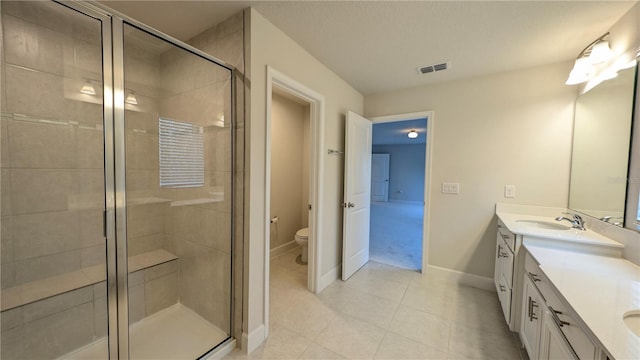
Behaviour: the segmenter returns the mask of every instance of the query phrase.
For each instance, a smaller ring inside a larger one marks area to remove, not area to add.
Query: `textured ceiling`
[[[102,1],[109,6],[179,39],[186,40],[247,6],[251,6],[292,38],[310,53],[363,94],[379,93],[445,81],[536,66],[570,60],[586,45],[606,31],[634,5],[634,1],[372,1],[113,1]],[[449,70],[428,75],[418,75],[416,67],[450,60],[451,66]]]

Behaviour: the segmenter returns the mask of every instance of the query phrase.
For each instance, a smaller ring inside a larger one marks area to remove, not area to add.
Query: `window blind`
[[[173,187],[195,187],[204,185],[204,161],[203,128],[189,123],[163,118],[159,118],[159,140],[160,174],[160,186]]]

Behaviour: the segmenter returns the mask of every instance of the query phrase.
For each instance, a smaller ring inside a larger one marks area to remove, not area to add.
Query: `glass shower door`
[[[171,358],[194,359],[203,355],[229,337],[231,320],[231,170],[231,71],[213,62],[142,29],[123,22],[123,51],[124,81],[122,85],[123,122],[120,126],[125,136],[124,163],[126,204],[127,293],[129,333],[129,352],[132,359]]]
[[[108,39],[103,38],[103,30],[110,28],[108,19],[98,14],[89,16],[57,3],[28,1],[1,1],[2,30],[0,98],[1,122],[1,192],[0,196],[1,250],[1,359],[34,359],[90,357],[108,359],[108,305],[105,264],[107,251],[103,223],[107,200],[105,193],[105,133],[103,90],[106,67],[110,67],[110,53],[106,55],[102,47],[108,45]]]

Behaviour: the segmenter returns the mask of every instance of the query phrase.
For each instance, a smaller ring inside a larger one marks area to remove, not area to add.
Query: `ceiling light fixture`
[[[137,99],[135,95],[135,92],[131,91],[129,91],[125,100],[125,104],[126,103],[134,105],[137,105],[138,103]]]
[[[89,95],[96,95],[96,93],[95,89],[92,84],[90,80],[86,79],[85,79],[83,84],[80,90],[81,93]]]
[[[409,137],[407,138],[414,139],[418,137],[418,133],[417,131],[412,129],[407,135]]]
[[[565,84],[568,85],[576,85],[590,80],[595,74],[595,70],[594,65],[603,63],[609,60],[613,57],[613,53],[609,46],[609,42],[605,39],[609,36],[609,31],[591,43],[581,51],[575,61],[575,63]]]

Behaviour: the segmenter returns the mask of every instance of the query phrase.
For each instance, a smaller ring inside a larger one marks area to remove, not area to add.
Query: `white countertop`
[[[623,320],[624,313],[640,309],[640,267],[624,259],[555,249],[528,244],[525,238],[524,246],[540,265],[540,268],[609,354],[617,360],[640,359],[640,338],[627,328]]]
[[[534,221],[542,221],[556,224],[569,225],[566,221],[563,223],[556,221],[554,217],[548,216],[521,214],[502,212],[495,212],[509,230],[514,233],[526,236],[572,242],[589,245],[610,247],[623,249],[623,245],[591,230],[584,230],[574,229],[567,226],[568,230],[558,230],[546,229],[534,226],[529,223],[523,222],[521,220]]]

